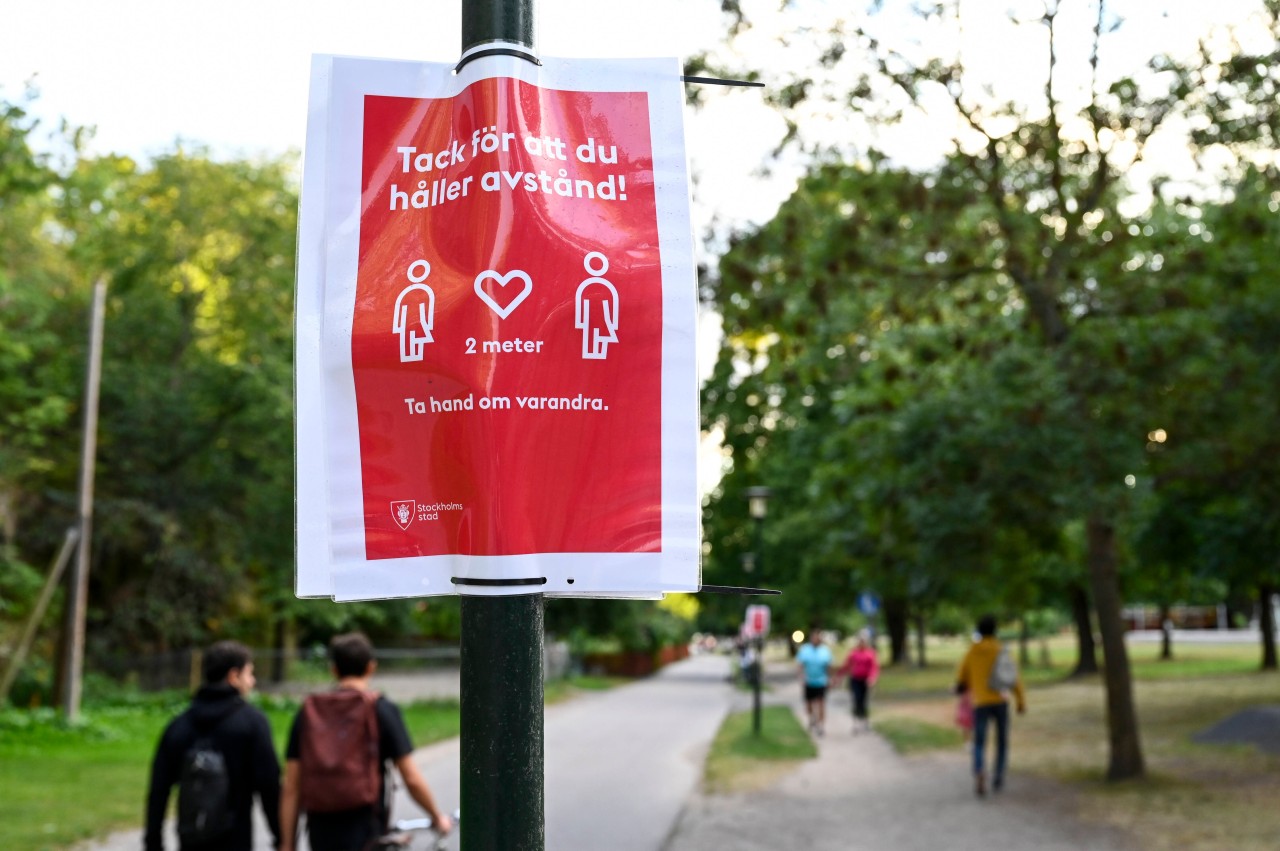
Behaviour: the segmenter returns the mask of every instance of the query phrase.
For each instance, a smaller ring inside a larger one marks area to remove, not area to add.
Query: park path
[[[780,849],[823,851],[1134,851],[1136,844],[1117,831],[1083,823],[1074,816],[1070,790],[1052,782],[1019,775],[1014,754],[1005,792],[979,800],[973,794],[966,752],[956,751],[903,758],[878,734],[852,734],[849,694],[835,689],[828,700],[827,734],[817,740],[819,754],[765,789],[753,793],[710,796],[694,793],[664,851],[774,851]],[[798,715],[802,712],[798,683],[789,669],[772,665],[767,702],[791,706]],[[746,696],[739,696],[735,709],[748,709]]]
[[[762,790],[748,794],[705,796],[698,789],[705,752],[727,710],[748,708],[751,696],[728,685],[729,659],[723,656],[699,656],[670,666],[652,678],[548,707],[545,718],[546,788],[546,848],[550,851],[758,851],[799,848],[808,851],[1052,851],[1133,851],[1135,845],[1119,832],[1083,823],[1075,817],[1069,789],[1019,774],[1015,752],[1007,791],[978,801],[972,794],[965,755],[960,751],[902,758],[879,735],[852,735],[847,692],[836,690],[830,700],[827,736],[818,740],[819,755]],[[458,801],[459,743],[456,738],[419,749],[414,756],[443,806],[453,808]],[[799,707],[799,691],[789,664],[771,665],[767,702]],[[82,851],[137,851],[141,846],[139,830],[118,833],[103,842],[81,846]],[[417,808],[399,791],[395,811],[401,818],[417,815]],[[255,832],[260,850],[271,847],[262,823]],[[412,698],[410,683],[399,696]],[[458,848],[456,836],[447,847]]]

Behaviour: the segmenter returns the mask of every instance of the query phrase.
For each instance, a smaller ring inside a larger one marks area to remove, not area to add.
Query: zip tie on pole
[[[541,66],[543,62],[529,49],[513,42],[492,42],[487,45],[483,44],[474,46],[465,52],[453,69],[454,74],[459,73],[464,66],[476,59],[492,56],[510,56],[526,60],[537,66]]]
[[[761,82],[746,81],[696,76],[685,76],[683,75],[679,78],[684,82],[688,83],[748,87],[757,87],[762,88],[766,85]]]
[[[729,595],[754,596],[764,596],[781,595],[781,590],[752,588],[732,586],[708,585],[701,585],[699,592]]]

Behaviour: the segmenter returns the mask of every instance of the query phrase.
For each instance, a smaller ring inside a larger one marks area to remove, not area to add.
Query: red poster
[[[540,552],[655,552],[661,547],[661,270],[646,94],[549,91],[509,78],[479,80],[454,98],[365,97],[358,278],[351,352],[359,422],[367,557],[372,559],[445,554],[506,555]]]
[[[551,596],[647,596],[698,588],[696,300],[678,61],[672,60],[525,60],[495,55],[474,60],[458,73],[449,65],[316,57],[303,181],[297,306],[298,594],[353,599],[457,593],[517,593],[532,586]]]

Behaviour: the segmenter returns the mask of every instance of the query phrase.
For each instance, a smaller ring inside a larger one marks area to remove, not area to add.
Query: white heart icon
[[[523,271],[517,270],[510,271],[504,275],[492,270],[486,270],[477,276],[474,283],[474,289],[477,295],[502,319],[507,318],[528,296],[531,292],[533,287],[530,276]],[[492,296],[484,289],[483,285],[486,280],[491,279],[504,288],[516,277],[524,282],[523,289],[513,297],[505,307],[496,302]]]

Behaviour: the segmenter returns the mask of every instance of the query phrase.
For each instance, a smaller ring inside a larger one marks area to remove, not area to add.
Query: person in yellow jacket
[[[973,643],[960,664],[957,674],[956,692],[969,694],[973,707],[973,766],[975,793],[979,796],[986,795],[986,774],[984,768],[984,755],[988,722],[994,720],[996,728],[996,746],[992,788],[998,792],[1003,788],[1008,751],[1009,701],[1012,696],[1019,714],[1025,713],[1026,707],[1022,679],[1012,660],[1011,652],[996,639],[996,618],[986,614],[978,622],[979,639]]]

